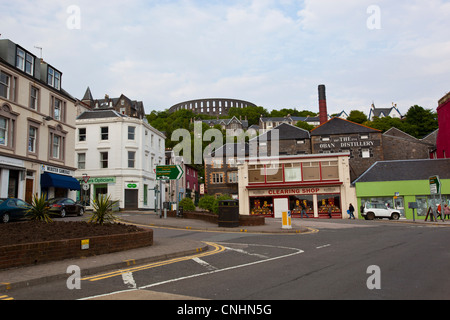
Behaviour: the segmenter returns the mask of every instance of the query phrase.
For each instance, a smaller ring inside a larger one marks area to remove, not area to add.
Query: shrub
[[[187,197],[186,197],[179,202],[179,206],[183,208],[184,211],[195,211],[195,206],[191,198]]]
[[[113,208],[117,206],[118,201],[112,201],[110,195],[106,196],[101,196],[93,201],[93,208],[94,210],[90,219],[89,218],[89,222],[96,223],[102,225],[106,222],[111,223],[117,218],[113,213]]]
[[[199,207],[208,211],[211,212],[213,211],[213,208],[215,200],[214,196],[208,195],[204,195],[199,201]]]
[[[30,217],[31,220],[40,221],[48,223],[53,221],[50,217],[51,213],[50,211],[50,207],[47,200],[46,199],[46,195],[42,194],[39,198],[36,193],[33,197],[31,205],[29,208],[26,212],[26,216]]]

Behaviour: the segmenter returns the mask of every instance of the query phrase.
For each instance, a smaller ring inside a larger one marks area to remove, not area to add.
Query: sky
[[[318,112],[318,85],[326,84],[328,110],[329,114],[360,109],[368,115],[373,102],[377,108],[388,108],[395,104],[404,115],[413,104],[435,110],[439,99],[450,91],[450,0],[195,0],[129,0],[125,1],[51,0],[0,0],[0,39],[10,39],[40,58],[40,46],[44,60],[62,72],[62,87],[72,95],[81,99],[89,85],[94,98],[126,96],[133,100],[143,101],[147,113],[164,110],[183,101],[207,98],[233,98],[249,101],[268,110],[288,108]]]

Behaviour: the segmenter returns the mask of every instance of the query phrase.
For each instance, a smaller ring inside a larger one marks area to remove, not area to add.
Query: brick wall
[[[99,236],[89,238],[89,249],[81,250],[81,239],[42,242],[29,244],[20,244],[0,247],[0,269],[31,265],[72,258],[79,258],[121,251],[147,246],[153,245],[153,230],[144,230],[146,231],[108,236]]]

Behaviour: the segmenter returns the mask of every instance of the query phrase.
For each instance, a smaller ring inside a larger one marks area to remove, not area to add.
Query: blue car
[[[7,223],[13,220],[18,220],[24,218],[28,209],[30,208],[30,205],[26,202],[20,199],[14,198],[0,198],[0,221],[3,223]]]

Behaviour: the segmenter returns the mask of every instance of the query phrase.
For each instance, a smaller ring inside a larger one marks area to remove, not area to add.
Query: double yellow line
[[[217,254],[224,251],[225,247],[222,246],[215,243],[207,242],[203,242],[206,244],[214,248],[212,251],[209,250],[203,253],[193,255],[184,257],[176,258],[168,260],[153,263],[126,269],[123,269],[103,274],[83,278],[80,280],[91,281],[97,281],[113,277],[120,276],[125,273],[135,272],[153,268],[171,264],[179,262],[207,256]],[[201,249],[196,249],[200,252],[201,252]]]

